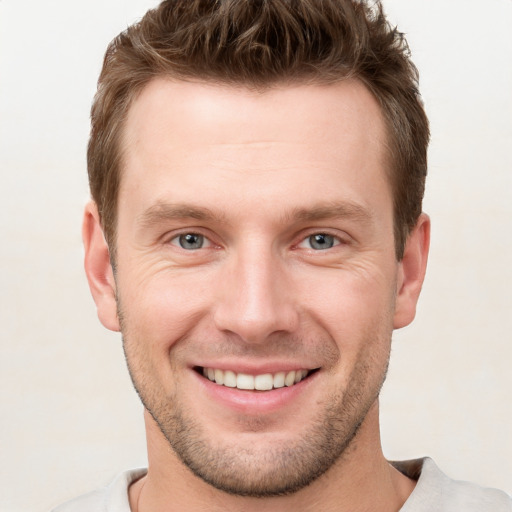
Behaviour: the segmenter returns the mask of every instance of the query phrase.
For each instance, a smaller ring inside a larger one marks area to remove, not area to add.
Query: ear
[[[120,331],[120,327],[117,313],[116,294],[114,275],[110,260],[109,249],[102,230],[97,207],[95,202],[91,201],[85,207],[82,231],[82,235],[85,251],[84,265],[90,289],[95,302],[99,319],[106,328],[115,331]]]
[[[430,240],[430,218],[425,214],[421,214],[416,225],[408,237],[406,243],[403,257],[399,264],[397,284],[397,293],[395,306],[394,323],[394,328],[396,329],[404,327],[410,324],[414,319],[416,312],[416,307],[424,279],[426,270]]]

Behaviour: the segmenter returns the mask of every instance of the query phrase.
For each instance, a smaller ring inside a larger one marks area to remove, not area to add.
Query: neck
[[[129,488],[131,511],[136,512],[197,512],[201,511],[222,512],[226,510],[243,510],[247,512],[309,512],[321,510],[326,512],[339,511],[361,512],[371,510],[383,512],[398,512],[414,488],[415,483],[394,469],[385,459],[382,453],[379,431],[378,406],[377,401],[372,407],[351,443],[342,456],[329,470],[308,486],[292,495],[267,498],[259,498],[232,496],[214,488],[197,477],[179,460],[149,414],[145,412],[149,463],[147,475]]]

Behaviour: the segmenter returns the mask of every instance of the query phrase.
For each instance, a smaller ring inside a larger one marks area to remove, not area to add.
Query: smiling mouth
[[[237,373],[230,370],[224,370],[212,368],[200,367],[196,367],[195,370],[204,377],[219,385],[242,390],[249,390],[266,391],[295,385],[307,378],[319,369],[308,370],[302,369],[256,375],[252,375],[241,373]]]

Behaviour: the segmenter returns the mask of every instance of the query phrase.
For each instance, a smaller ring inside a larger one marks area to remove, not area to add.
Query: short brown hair
[[[97,204],[104,232],[112,252],[115,250],[117,200],[122,160],[121,135],[129,107],[143,87],[156,77],[167,76],[184,80],[199,80],[228,85],[238,85],[264,89],[283,82],[327,84],[350,78],[362,81],[379,101],[387,126],[390,155],[390,178],[394,200],[394,223],[396,255],[401,260],[407,237],[421,213],[427,165],[428,123],[418,91],[418,72],[411,61],[407,44],[402,34],[386,21],[381,3],[362,0],[166,0],[113,40],[107,50],[91,114],[92,127],[88,150],[88,172],[92,196]]]

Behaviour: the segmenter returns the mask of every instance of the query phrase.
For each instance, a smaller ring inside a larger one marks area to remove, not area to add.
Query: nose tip
[[[251,314],[239,311],[244,307],[232,310],[229,314],[221,313],[217,310],[216,322],[217,326],[220,330],[231,332],[243,341],[252,344],[259,343],[263,343],[272,335],[278,333],[293,332],[295,323],[292,312],[284,311],[284,307],[280,306],[278,312],[276,307],[273,311],[265,312],[261,310],[256,314]]]
[[[265,261],[261,259],[252,265],[241,265],[227,276],[222,285],[222,292],[215,309],[214,319],[216,327],[221,331],[234,333],[240,339],[248,343],[264,343],[272,334],[286,332],[291,334],[298,326],[298,312],[291,295],[285,274],[279,266],[271,261]]]

